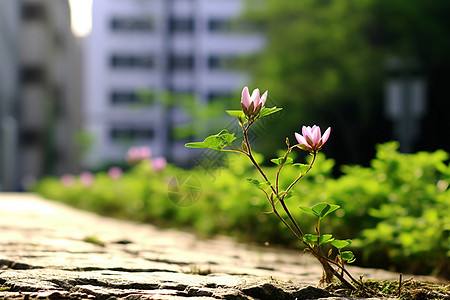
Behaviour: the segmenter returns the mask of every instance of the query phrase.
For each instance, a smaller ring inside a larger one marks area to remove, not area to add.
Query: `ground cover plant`
[[[424,282],[416,281],[411,278],[403,281],[401,276],[398,281],[365,280],[362,287],[356,291],[350,291],[341,285],[335,284],[328,286],[326,289],[336,295],[343,297],[372,298],[370,299],[379,298],[387,298],[392,299],[392,297],[396,297],[399,299],[407,300],[448,299],[450,296],[450,285],[441,285],[428,283]]]

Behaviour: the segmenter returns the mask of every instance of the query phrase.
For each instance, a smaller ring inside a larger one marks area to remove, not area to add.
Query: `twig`
[[[400,297],[402,286],[402,273],[400,273],[399,276],[399,285],[398,290],[397,297]]]

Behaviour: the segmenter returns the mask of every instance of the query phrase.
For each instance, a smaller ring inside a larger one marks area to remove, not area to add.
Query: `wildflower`
[[[74,184],[75,180],[74,176],[71,174],[65,174],[60,177],[60,179],[61,183],[65,186],[68,187],[72,186]]]
[[[303,150],[308,151],[311,153],[317,153],[328,139],[330,135],[331,128],[329,127],[322,136],[321,133],[320,127],[315,125],[311,128],[310,126],[302,126],[302,135],[296,132],[295,133],[296,138],[299,143],[298,147]]]
[[[151,149],[148,147],[144,146],[141,146],[137,147],[131,147],[128,151],[126,155],[126,160],[131,164],[137,163],[138,162],[142,160],[149,159],[151,156]]]
[[[153,159],[152,160],[152,168],[156,171],[158,171],[164,169],[166,167],[167,163],[166,159],[163,157],[157,157]]]
[[[118,167],[112,167],[108,170],[108,174],[110,178],[115,180],[119,179],[122,175],[122,169]]]
[[[267,99],[268,90],[260,98],[260,93],[259,89],[255,89],[252,93],[251,97],[249,93],[248,87],[244,87],[243,92],[242,90],[241,104],[243,111],[248,118],[255,118],[259,113],[264,106]]]
[[[80,173],[80,180],[83,186],[90,186],[92,185],[94,181],[94,177],[92,173],[87,171]]]

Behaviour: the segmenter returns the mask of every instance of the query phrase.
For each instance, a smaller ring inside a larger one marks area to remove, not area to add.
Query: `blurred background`
[[[181,134],[174,134],[176,126],[197,121],[182,108],[181,95],[189,95],[195,99],[189,103],[199,108],[219,102],[239,109],[239,92],[245,85],[269,90],[270,102],[285,108],[282,120],[266,133],[273,143],[260,143],[258,150],[268,155],[283,146],[285,136],[290,136],[304,124],[316,124],[333,128],[332,138],[325,152],[340,164],[367,164],[373,156],[375,144],[393,139],[399,141],[402,153],[422,150],[449,149],[448,86],[450,73],[449,2],[445,0],[424,1],[343,1],[159,0],[57,0],[1,0],[0,5],[0,130],[1,186],[3,190],[20,190],[30,182],[49,174],[76,173],[83,169],[100,169],[106,165],[123,161],[126,150],[132,145],[149,145],[154,153],[180,165],[188,166],[194,152],[184,149],[186,139],[208,133],[204,126]]]

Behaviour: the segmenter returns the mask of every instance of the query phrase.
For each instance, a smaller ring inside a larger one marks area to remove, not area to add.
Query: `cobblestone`
[[[163,230],[147,224],[138,224],[102,217],[28,194],[0,194],[0,298],[5,299],[187,299],[191,300],[226,299],[340,299],[316,287],[322,271],[316,262],[296,251],[238,243],[229,238],[221,237],[206,240],[197,238],[194,234],[173,230]],[[397,279],[399,275],[385,271],[352,267],[350,271],[355,274],[365,274],[365,278]]]

